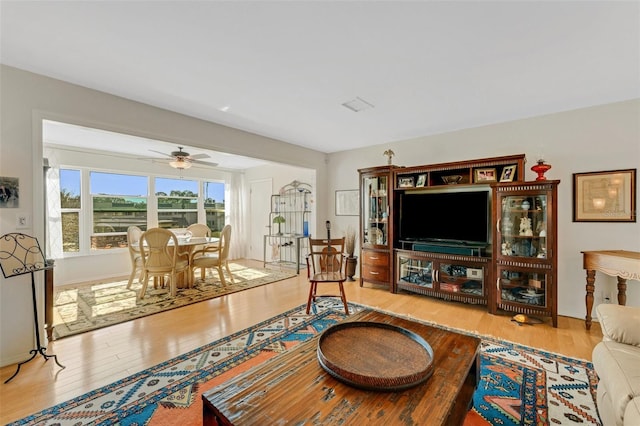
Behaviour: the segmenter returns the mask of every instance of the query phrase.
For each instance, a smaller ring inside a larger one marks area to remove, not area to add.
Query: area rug
[[[135,280],[131,289],[126,289],[128,280],[73,286],[61,286],[54,291],[54,338],[60,338],[128,321],[137,318],[180,307],[290,278],[296,275],[293,271],[275,270],[244,266],[239,264],[229,263],[235,283],[231,283],[227,278],[225,286],[221,284],[217,273],[209,273],[204,281],[198,280],[193,288],[179,289],[176,297],[171,297],[167,288],[154,289],[150,281],[144,299],[136,300],[142,285]]]
[[[311,338],[346,317],[341,302],[326,299],[316,304],[314,312],[307,316],[303,305],[229,336],[111,384],[17,421],[10,425],[173,425],[202,424],[202,393],[259,364]],[[474,407],[465,419],[465,425],[545,425],[550,424],[569,425],[601,425],[595,405],[595,387],[597,379],[590,363],[561,356],[514,344],[483,338],[480,351],[480,380],[474,398]],[[355,304],[349,304],[351,314],[370,308]],[[405,424],[421,425],[420,419],[406,419]]]

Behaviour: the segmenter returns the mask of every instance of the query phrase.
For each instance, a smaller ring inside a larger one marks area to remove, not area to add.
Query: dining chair
[[[134,279],[137,273],[140,273],[139,280],[141,283],[144,279],[144,275],[142,255],[140,249],[140,243],[142,231],[138,226],[130,226],[127,230],[127,236],[128,248],[130,256],[132,270],[128,280],[127,289],[131,288]]]
[[[197,223],[195,223],[190,225],[185,229],[190,232],[193,237],[209,237],[211,232],[209,227],[205,224]]]
[[[169,275],[169,287],[171,296],[175,296],[177,291],[177,281],[178,273],[182,273],[186,281],[189,270],[189,261],[188,256],[180,252],[177,238],[174,233],[168,230],[160,228],[152,228],[141,234],[140,247],[143,262],[144,278],[142,287],[138,296],[139,300],[144,297],[150,276],[162,278]]]
[[[306,314],[310,313],[311,306],[319,297],[340,297],[347,315],[349,314],[348,306],[343,284],[347,278],[345,269],[346,265],[345,259],[347,255],[344,253],[345,237],[332,239],[319,239],[309,238],[309,252],[306,257],[307,269],[307,275],[310,285],[309,294],[307,303]],[[329,294],[318,294],[318,284],[337,284],[339,291],[339,295]]]
[[[226,285],[223,267],[226,269],[232,283],[235,283],[234,279],[229,267],[228,261],[231,233],[231,225],[225,225],[221,232],[218,244],[205,247],[192,253],[190,261],[191,277],[191,282],[195,282],[194,275],[194,269],[201,269],[201,280],[205,280],[205,270],[209,268],[216,268],[222,285]]]

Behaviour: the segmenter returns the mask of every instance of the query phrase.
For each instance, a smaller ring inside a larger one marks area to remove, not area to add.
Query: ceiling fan
[[[215,163],[202,161],[200,159],[209,158],[211,157],[207,154],[203,153],[192,155],[185,151],[183,151],[183,147],[178,147],[178,151],[173,151],[169,154],[154,150],[149,150],[162,155],[171,158],[168,164],[172,167],[181,170],[185,169],[189,169],[193,164],[200,164],[212,167],[216,167],[219,163]]]

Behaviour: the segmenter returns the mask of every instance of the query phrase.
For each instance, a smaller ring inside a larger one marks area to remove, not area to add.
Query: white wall
[[[385,164],[387,159],[382,153],[390,147],[396,154],[393,163],[401,167],[524,153],[528,160],[527,167],[532,166],[541,151],[552,168],[546,175],[549,179],[560,179],[558,207],[558,269],[558,310],[560,315],[582,318],[586,315],[584,302],[586,275],[582,267],[581,250],[621,249],[640,251],[640,223],[572,223],[572,173],[581,172],[640,168],[640,100],[623,102],[464,130],[334,154],[330,156],[329,167],[332,172],[329,178],[329,190],[358,188],[358,178],[356,169]],[[597,272],[596,283],[596,303],[600,302],[600,290],[615,291],[616,279]],[[627,290],[627,305],[640,307],[640,282],[630,280]],[[334,219],[338,226],[344,227],[355,222],[351,217],[338,216]],[[526,180],[534,180],[537,174],[527,169]]]
[[[19,178],[21,196],[19,209],[0,209],[0,235],[16,231],[16,214],[26,214],[32,219],[30,228],[19,230],[43,240],[44,222],[42,171],[42,118],[165,141],[172,143],[248,156],[316,170],[318,186],[326,187],[326,156],[322,153],[153,107],[129,100],[2,65],[0,71],[0,175]],[[0,278],[0,366],[22,361],[33,347],[34,336],[29,277],[22,276],[9,279]],[[42,312],[42,287],[39,283],[38,296]]]

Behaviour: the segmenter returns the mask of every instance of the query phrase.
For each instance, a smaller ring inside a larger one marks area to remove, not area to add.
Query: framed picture
[[[7,177],[0,177],[0,208],[19,208],[19,178]]]
[[[412,177],[399,177],[398,183],[398,187],[401,188],[410,188],[414,187],[414,178]]]
[[[426,174],[422,174],[418,176],[416,183],[416,187],[424,187],[426,183],[426,179],[427,175]]]
[[[335,190],[335,212],[336,216],[359,216],[359,190]]]
[[[578,173],[573,173],[573,222],[636,222],[636,169]]]
[[[497,175],[496,168],[481,168],[475,169],[474,178],[474,182],[478,183],[483,182],[497,182]]]
[[[514,176],[516,172],[516,165],[512,165],[508,166],[505,166],[503,170],[500,178],[500,182],[511,182],[514,180]]]

